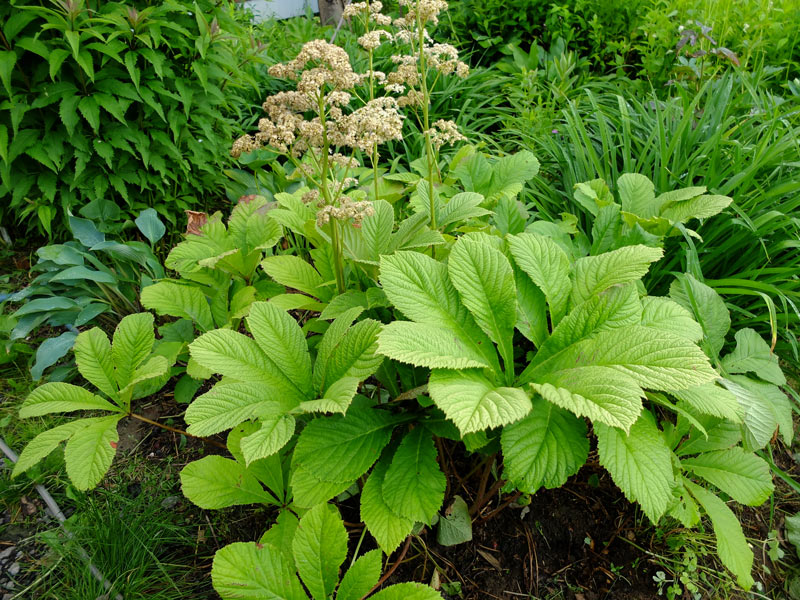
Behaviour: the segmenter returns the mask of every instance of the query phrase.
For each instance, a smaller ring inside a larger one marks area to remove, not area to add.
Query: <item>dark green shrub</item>
[[[53,221],[65,219],[67,209],[99,199],[115,199],[129,217],[150,206],[171,221],[183,210],[221,195],[229,146],[242,119],[240,106],[246,110],[261,98],[253,64],[262,60],[263,49],[237,20],[228,2],[170,0],[163,2],[108,2],[13,0],[0,6],[0,82],[0,219],[4,224],[21,223],[53,236]]]

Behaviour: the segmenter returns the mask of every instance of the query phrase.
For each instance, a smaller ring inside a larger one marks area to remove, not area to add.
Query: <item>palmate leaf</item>
[[[545,295],[551,314],[551,320],[556,326],[566,312],[571,286],[569,276],[571,271],[568,256],[553,240],[542,235],[531,233],[525,233],[514,236],[507,237],[511,253],[517,266],[526,273]]]
[[[370,319],[364,319],[349,328],[336,345],[330,355],[325,370],[322,388],[326,392],[333,383],[344,378],[357,378],[360,382],[376,372],[383,360],[383,356],[377,353],[378,346],[377,337],[382,327],[380,322]]]
[[[211,571],[213,587],[224,600],[309,600],[295,574],[294,569],[280,551],[270,544],[258,544],[254,542],[237,542],[226,546],[216,552]]]
[[[746,540],[739,522],[734,513],[714,494],[687,480],[683,480],[684,485],[701,506],[711,520],[717,544],[717,552],[723,564],[734,573],[740,586],[747,591],[754,583],[751,573],[753,561],[753,553]]]
[[[744,445],[746,449],[751,450],[763,448],[769,443],[777,428],[786,444],[790,444],[793,437],[792,410],[786,395],[780,388],[772,384],[754,380],[741,375],[731,375],[721,380],[722,385],[733,393],[742,408],[743,414],[743,421]]]
[[[427,323],[417,323],[410,321],[393,321],[384,327],[379,337],[378,346],[379,353],[401,362],[434,369],[440,368],[461,369],[473,367],[490,367],[484,356],[477,348],[463,344],[461,338],[451,328]]]
[[[308,424],[299,437],[293,456],[293,463],[302,467],[319,480],[331,482],[343,482],[355,480],[368,470],[379,457],[384,447],[389,441],[395,420],[390,414],[385,411],[353,406],[348,410],[347,415],[317,418]]]
[[[641,299],[642,309],[641,325],[673,333],[686,338],[695,343],[699,342],[703,336],[702,327],[695,321],[690,312],[677,303],[667,298],[659,297],[646,297]]]
[[[241,439],[241,449],[247,466],[255,461],[275,454],[285,446],[291,438],[295,430],[295,419],[290,414],[261,419],[261,429]]]
[[[231,506],[263,503],[274,504],[274,499],[261,486],[256,477],[238,462],[215,455],[211,455],[190,463],[181,470],[180,477],[183,494],[197,506],[207,509],[218,509]]]
[[[498,387],[483,375],[482,371],[475,369],[462,371],[452,370],[433,370],[429,382],[429,391],[432,399],[458,427],[462,435],[508,424],[523,418],[530,411],[531,403],[527,395],[522,389],[513,387]]]
[[[540,397],[535,397],[532,403],[532,408],[529,415],[523,419],[504,428],[501,436],[506,477],[512,481],[519,490],[529,493],[535,493],[540,487],[555,488],[564,484],[569,476],[574,475],[587,460],[589,447],[586,424],[583,420]]]
[[[391,462],[382,458],[375,466],[369,476],[362,490],[360,498],[360,517],[381,548],[387,555],[392,553],[409,534],[414,526],[414,520],[399,516],[389,507],[384,498],[383,489],[386,473]]]
[[[722,387],[714,383],[711,383],[672,393],[675,398],[689,405],[697,411],[706,414],[730,420],[736,423],[741,423],[743,412],[734,394]]]
[[[512,267],[506,257],[488,241],[462,235],[453,246],[448,261],[448,270],[451,281],[460,294],[463,303],[471,313],[479,326],[500,349],[501,354],[506,362],[506,367],[510,369],[513,362],[512,336],[516,320],[516,292]]]
[[[447,266],[417,252],[396,252],[393,256],[382,256],[380,280],[385,293],[394,306],[414,322],[448,329],[452,338],[465,349],[463,356],[471,360],[476,356],[483,356],[483,362],[500,371],[497,356],[490,339],[483,333],[462,303],[447,273]],[[379,350],[383,352],[383,338],[391,328],[391,324],[379,335]],[[392,342],[384,353],[393,359],[392,349],[398,346]]]
[[[423,427],[418,427],[405,435],[386,473],[382,489],[383,497],[391,511],[402,517],[415,521],[430,524],[434,516],[443,503],[446,484],[446,480],[437,463],[437,453],[431,433]]]
[[[757,506],[763,503],[769,496],[774,488],[768,464],[761,458],[737,446],[728,449],[704,453],[692,458],[686,458],[681,461],[682,466],[720,489],[738,502],[746,505]]]
[[[672,489],[675,479],[673,473],[670,450],[657,427],[651,414],[645,410],[627,435],[618,429],[601,424],[595,424],[595,431],[598,441],[599,462],[608,470],[617,486],[621,489],[627,498],[640,504],[644,512],[653,523],[657,523],[666,510],[672,498]]]
[[[93,420],[85,426],[75,431],[67,443],[64,454],[67,473],[74,486],[80,490],[87,490],[96,486],[107,472],[110,467],[114,457],[119,437],[117,431],[117,424],[124,415],[118,414]]]
[[[300,577],[314,600],[326,600],[336,587],[338,580],[338,570],[346,558],[348,536],[338,511],[330,504],[320,504],[306,513],[301,519],[292,543],[293,554]]]

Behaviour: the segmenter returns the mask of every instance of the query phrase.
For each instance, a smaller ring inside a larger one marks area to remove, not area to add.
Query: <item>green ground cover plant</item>
[[[84,0],[44,3],[15,0],[0,8],[2,105],[0,112],[0,187],[1,221],[52,236],[66,223],[67,209],[76,210],[89,202],[113,199],[125,215],[134,216],[150,206],[174,225],[176,213],[196,205],[206,206],[208,197],[222,197],[224,181],[219,172],[226,164],[225,153],[236,126],[260,92],[253,64],[264,60],[262,49],[223,4],[210,2],[118,3],[87,4]]]

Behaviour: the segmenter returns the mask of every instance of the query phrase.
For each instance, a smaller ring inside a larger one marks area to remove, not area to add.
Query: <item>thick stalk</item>
[[[192,438],[198,439],[223,449],[228,449],[225,445],[215,440],[192,435],[183,430],[172,427],[131,412],[128,416],[157,427]]]
[[[331,238],[334,256],[334,269],[338,294],[341,294],[345,292],[345,285],[342,260],[342,248],[339,227],[340,225],[338,220],[332,217],[330,221],[331,233]]]
[[[323,95],[320,91],[318,102],[318,112],[322,128],[322,138],[323,142],[321,150],[321,165],[322,169],[321,178],[322,182],[321,190],[326,205],[332,205],[334,200],[331,195],[328,185],[329,161],[329,148],[330,146],[327,135],[327,127]],[[341,242],[339,234],[339,222],[334,218],[330,219],[331,240],[334,258],[334,268],[338,294],[344,293],[345,289],[342,251]]]

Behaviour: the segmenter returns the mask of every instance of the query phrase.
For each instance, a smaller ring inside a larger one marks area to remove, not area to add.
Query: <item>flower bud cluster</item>
[[[322,207],[317,213],[317,226],[322,227],[328,224],[332,218],[337,220],[344,221],[352,219],[354,226],[359,226],[365,217],[371,216],[375,214],[373,204],[369,201],[354,201],[347,196],[341,196],[339,206],[327,205]]]

